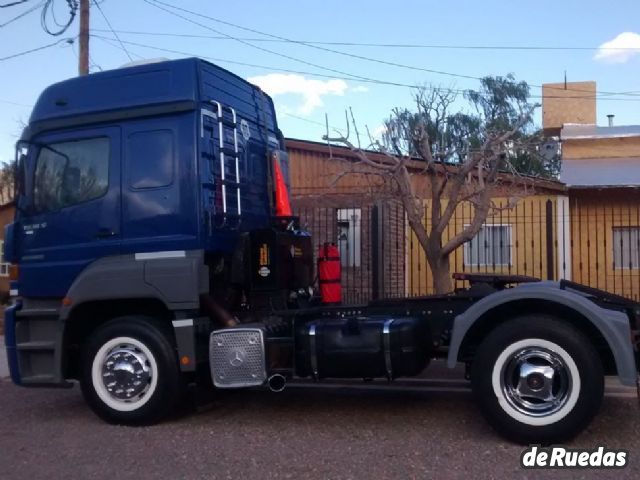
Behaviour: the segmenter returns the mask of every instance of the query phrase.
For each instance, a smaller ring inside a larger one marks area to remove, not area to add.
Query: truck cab
[[[276,295],[285,307],[292,292],[310,283],[308,236],[281,214],[277,220],[274,168],[287,196],[288,164],[271,97],[232,73],[202,60],[192,58],[129,67],[66,80],[48,87],[38,100],[17,147],[17,215],[6,230],[6,257],[14,264],[11,288],[18,300],[15,310],[17,321],[9,334],[16,344],[9,347],[14,380],[24,385],[68,385],[68,380],[79,377],[83,343],[94,329],[118,316],[144,313],[170,322],[205,316],[217,324],[231,323],[238,315]],[[284,243],[297,249],[297,279],[285,274],[272,263]],[[195,344],[190,339],[183,348],[181,371],[196,371]],[[252,265],[250,247],[267,249],[269,254]]]
[[[133,255],[149,252],[189,251],[233,251],[239,232],[267,228],[271,217],[268,178],[268,152],[282,150],[282,139],[277,127],[272,101],[263,92],[237,77],[204,61],[188,59],[121,69],[73,79],[50,86],[39,98],[20,142],[26,152],[20,163],[19,211],[13,229],[14,249],[9,248],[10,255],[20,260],[20,294],[24,297],[64,297],[80,273],[95,260],[116,255]]]

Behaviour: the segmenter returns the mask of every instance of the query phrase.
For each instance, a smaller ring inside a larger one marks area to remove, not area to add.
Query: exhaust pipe
[[[286,383],[286,379],[283,375],[279,374],[274,374],[268,378],[267,382],[269,387],[272,392],[281,392],[285,389]]]

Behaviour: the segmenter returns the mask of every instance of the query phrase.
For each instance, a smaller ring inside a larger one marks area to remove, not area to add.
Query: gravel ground
[[[606,397],[603,409],[590,428],[572,443],[571,447],[593,448],[600,445],[629,450],[630,464],[623,470],[524,471],[518,466],[523,447],[502,441],[481,418],[466,390],[400,391],[374,387],[366,390],[336,386],[326,389],[294,386],[279,394],[263,391],[241,391],[227,392],[204,410],[187,414],[153,427],[133,428],[107,425],[94,416],[84,404],[78,387],[68,390],[20,389],[5,379],[0,381],[0,479],[112,478],[376,478],[640,478],[640,411],[637,400],[623,395]]]

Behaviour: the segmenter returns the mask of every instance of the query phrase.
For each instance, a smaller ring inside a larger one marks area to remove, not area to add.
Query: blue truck
[[[5,312],[6,345],[12,380],[23,387],[70,387],[79,382],[85,401],[105,421],[131,425],[156,423],[175,409],[192,389],[214,392],[220,389],[260,387],[281,391],[290,379],[389,379],[420,375],[432,358],[446,359],[449,368],[463,362],[479,408],[499,433],[518,442],[559,442],[580,433],[597,412],[603,397],[605,375],[617,375],[624,385],[638,384],[640,305],[620,297],[566,281],[542,282],[520,277],[465,275],[471,286],[446,295],[375,301],[363,306],[323,306],[313,295],[314,269],[311,237],[290,213],[288,194],[288,158],[272,101],[262,90],[220,67],[198,59],[183,59],[128,67],[67,80],[48,87],[39,98],[16,149],[16,216],[5,232],[5,257],[10,263],[12,304]]]

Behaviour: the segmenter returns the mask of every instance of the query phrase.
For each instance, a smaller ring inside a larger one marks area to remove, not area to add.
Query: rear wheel
[[[114,319],[98,329],[90,338],[84,349],[81,382],[82,391],[85,399],[95,413],[110,423],[131,424],[150,424],[158,421],[172,411],[182,397],[183,388],[175,350],[168,335],[155,319],[133,316]]]
[[[502,324],[489,334],[479,346],[472,368],[472,385],[475,397],[484,415],[497,431],[511,440],[522,443],[549,443],[566,441],[584,429],[598,411],[602,401],[604,386],[603,368],[599,356],[591,343],[584,334],[565,322],[549,316],[532,315],[520,317]]]

